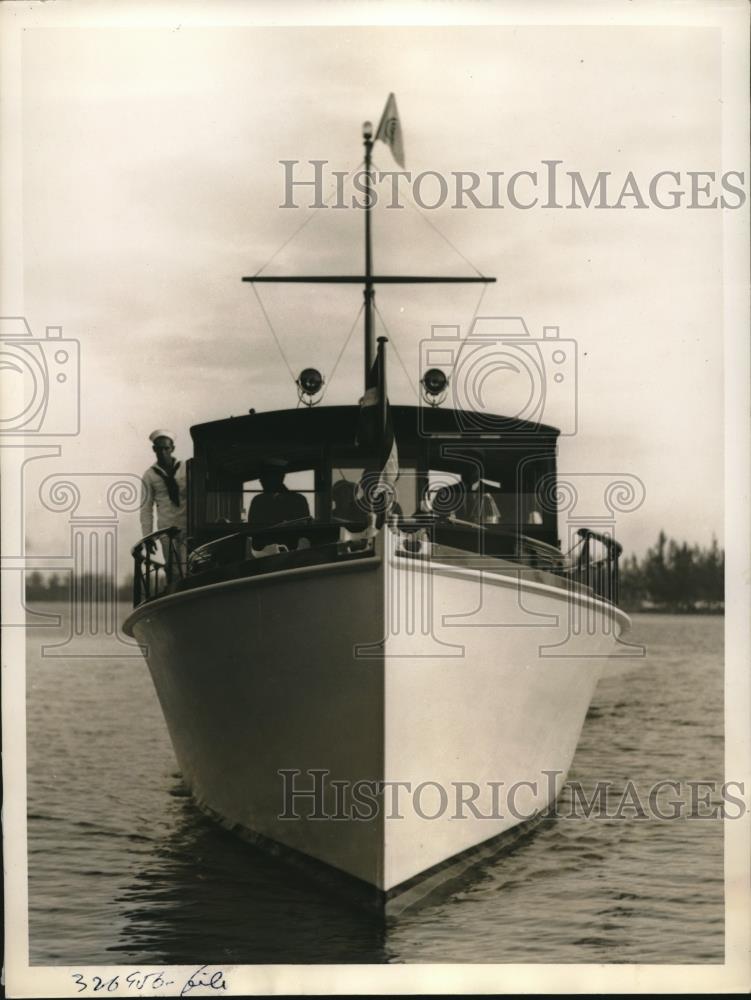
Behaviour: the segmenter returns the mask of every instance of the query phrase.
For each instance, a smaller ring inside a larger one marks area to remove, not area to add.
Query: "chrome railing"
[[[177,540],[181,530],[175,527],[171,527],[153,532],[141,539],[137,545],[131,550],[134,561],[134,581],[133,602],[135,607],[166,592],[169,586],[184,576],[181,547]],[[161,552],[162,560],[157,557],[157,552]]]
[[[577,532],[579,540],[567,555],[565,574],[571,581],[588,588],[596,595],[614,604],[618,604],[619,594],[619,558],[622,552],[622,546],[610,536],[582,527]],[[595,552],[593,543],[599,543],[602,547],[599,553]]]

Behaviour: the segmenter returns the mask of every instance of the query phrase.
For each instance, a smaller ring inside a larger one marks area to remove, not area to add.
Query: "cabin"
[[[333,485],[341,479],[355,482],[375,457],[363,452],[356,440],[359,412],[357,405],[321,408],[274,411],[221,420],[192,427],[194,457],[189,466],[189,535],[198,545],[213,539],[230,524],[242,529],[254,494],[260,491],[259,472],[270,458],[286,462],[286,486],[306,495],[314,523],[331,521]],[[492,494],[500,515],[499,526],[509,530],[524,523],[530,535],[553,546],[558,545],[555,509],[542,510],[537,494],[541,481],[554,478],[557,431],[551,427],[508,420],[506,427],[473,432],[467,415],[459,411],[425,407],[391,406],[391,417],[399,459],[398,504],[406,517],[419,510],[422,499],[430,506],[439,486],[459,481],[463,471],[476,469],[484,492]]]
[[[343,510],[337,500],[347,486],[353,497],[365,470],[378,468],[377,455],[362,448],[357,441],[359,406],[334,406],[254,413],[192,426],[194,456],[188,462],[188,557],[183,566],[167,555],[161,582],[155,561],[136,547],[136,603],[168,590],[189,588],[249,574],[361,556],[369,550],[367,513],[356,509]],[[557,429],[543,424],[440,407],[391,405],[390,418],[397,447],[399,475],[395,485],[396,498],[389,521],[392,530],[429,539],[430,543],[483,560],[497,558],[564,576],[572,570],[561,551],[555,502]],[[270,462],[284,472],[285,487],[306,499],[308,516],[272,527],[253,524],[252,502],[262,491],[261,478]],[[462,501],[465,478],[476,499],[470,512]],[[606,545],[608,562],[613,561],[610,547]],[[342,546],[342,540],[364,544]]]

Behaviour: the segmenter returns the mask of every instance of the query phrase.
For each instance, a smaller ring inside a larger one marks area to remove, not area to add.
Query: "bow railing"
[[[178,537],[181,535],[178,527],[172,527],[158,530],[142,538],[132,550],[134,562],[134,580],[133,603],[137,606],[164,593],[173,582],[183,578],[184,570]],[[160,551],[162,556],[161,561],[156,554]]]
[[[577,532],[580,541],[567,554],[566,576],[574,582],[588,588],[596,595],[614,604],[618,604],[619,592],[619,558],[622,552],[622,546],[610,536],[585,528],[580,528]],[[595,551],[593,543],[599,543],[602,547],[599,552]]]

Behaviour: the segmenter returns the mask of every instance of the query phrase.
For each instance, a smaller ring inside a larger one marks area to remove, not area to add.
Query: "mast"
[[[373,124],[366,120],[362,129],[365,152],[364,162],[365,172],[365,263],[363,275],[322,275],[280,276],[262,275],[244,276],[241,281],[253,283],[334,283],[343,284],[364,283],[364,389],[368,388],[369,375],[376,357],[376,349],[374,333],[374,314],[375,284],[472,283],[492,283],[496,281],[495,277],[473,276],[377,275],[373,273],[371,215],[373,198],[372,171]]]
[[[365,198],[365,259],[364,316],[364,384],[367,389],[368,380],[374,359],[374,290],[372,278],[372,254],[371,221],[372,195],[371,157],[373,144],[373,124],[367,120],[363,125],[363,142],[365,150],[364,160],[366,193]]]

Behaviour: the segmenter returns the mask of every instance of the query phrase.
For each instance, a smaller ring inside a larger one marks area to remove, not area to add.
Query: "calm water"
[[[55,641],[49,630],[33,630],[28,643],[28,826],[31,964],[341,963],[424,962],[721,962],[723,958],[723,835],[720,821],[635,819],[631,808],[623,819],[549,819],[510,853],[480,865],[448,891],[384,926],[376,919],[333,900],[207,821],[184,795],[161,712],[144,663],[139,659],[48,659],[39,654],[40,642]],[[645,804],[649,787],[659,779],[723,781],[723,621],[720,617],[636,616],[632,638],[646,644],[648,657],[609,667],[596,692],[569,778],[590,789],[595,781],[610,780],[621,791],[631,779]]]

